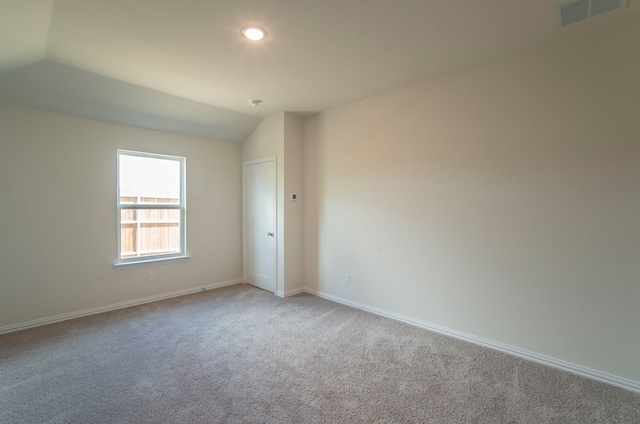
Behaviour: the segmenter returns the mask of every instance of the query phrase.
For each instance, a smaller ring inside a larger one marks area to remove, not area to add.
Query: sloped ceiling
[[[635,0],[629,0],[627,9],[562,29],[556,27],[554,7],[563,0],[315,0],[0,0],[0,102],[233,142],[242,142],[262,118],[281,111],[309,114],[325,110],[568,37],[638,15],[640,7]],[[252,24],[263,26],[269,34],[261,42],[250,42],[240,36],[241,27]],[[264,103],[256,109],[248,104],[249,99],[261,99]]]
[[[0,76],[0,98],[3,102],[18,106],[49,111],[126,125],[231,142],[242,142],[260,122],[260,118],[253,115],[237,112],[198,102],[99,75],[50,60],[42,60]]]

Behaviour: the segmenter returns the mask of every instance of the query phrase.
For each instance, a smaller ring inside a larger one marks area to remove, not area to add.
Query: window
[[[185,205],[185,158],[148,153],[118,150],[117,194],[118,256],[117,265],[186,256]]]

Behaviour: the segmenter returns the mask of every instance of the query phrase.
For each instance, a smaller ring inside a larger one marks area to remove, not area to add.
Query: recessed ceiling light
[[[258,26],[247,26],[242,29],[242,34],[247,38],[254,41],[258,41],[262,39],[266,36],[266,31],[262,28]]]

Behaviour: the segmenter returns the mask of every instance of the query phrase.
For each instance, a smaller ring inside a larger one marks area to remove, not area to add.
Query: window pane
[[[140,209],[138,210],[121,210],[121,259],[156,255],[180,253],[180,209]]]
[[[183,182],[184,174],[185,158],[119,150],[118,155],[119,208],[120,226],[120,253],[119,260],[127,260],[124,262],[135,262],[135,258],[147,258],[163,255],[179,255],[185,253],[184,214]]]
[[[121,203],[159,203],[180,204],[180,161],[169,159],[135,156],[121,154],[119,166],[120,198]]]

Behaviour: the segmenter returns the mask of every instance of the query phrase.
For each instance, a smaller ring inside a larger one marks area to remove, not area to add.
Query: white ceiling
[[[62,65],[85,71],[88,79],[100,76],[157,91],[193,102],[194,109],[211,107],[211,127],[238,126],[233,136],[217,137],[229,141],[242,141],[261,118],[283,110],[307,115],[413,84],[567,37],[571,37],[640,14],[640,1],[630,0],[626,9],[562,29],[557,29],[554,7],[565,0],[107,0],[0,0],[0,86],[3,78],[14,81],[10,95],[0,93],[0,101],[20,103],[18,74],[24,72],[39,80],[46,79],[46,68]],[[255,23],[267,29],[268,36],[260,42],[250,42],[240,36],[241,27]],[[248,99],[263,99],[263,104],[257,108],[248,105]],[[33,64],[48,59],[49,65],[39,65],[39,73],[34,71]],[[238,122],[226,123],[232,113]],[[23,80],[24,85],[33,85],[33,80]],[[205,136],[217,139],[215,131]]]

